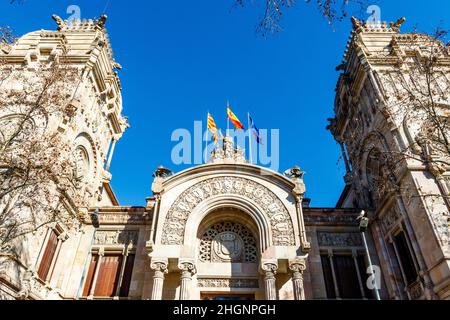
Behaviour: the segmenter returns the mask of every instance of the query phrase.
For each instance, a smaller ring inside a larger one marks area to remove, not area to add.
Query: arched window
[[[377,200],[378,200],[383,188],[387,181],[382,181],[386,178],[383,171],[383,156],[381,152],[377,148],[373,148],[368,154],[366,162],[366,173],[367,186],[370,199],[370,206],[374,208],[376,207]]]
[[[222,221],[214,224],[207,229],[200,238],[200,246],[199,259],[203,262],[221,262],[252,263],[257,262],[257,248],[255,238],[249,229],[240,223],[229,221]]]
[[[382,175],[381,154],[377,148],[373,148],[369,153],[367,158],[366,165],[366,171],[367,183],[370,191],[376,191],[381,181],[380,180]]]
[[[75,150],[75,163],[76,177],[82,181],[85,181],[89,174],[90,162],[90,160],[88,154],[86,150],[83,146],[77,146]]]
[[[82,133],[75,139],[72,159],[74,164],[75,177],[81,182],[88,182],[91,178],[95,176],[96,172],[96,155],[92,140],[86,133]]]

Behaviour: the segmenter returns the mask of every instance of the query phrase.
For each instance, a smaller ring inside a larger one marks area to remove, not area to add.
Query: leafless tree
[[[262,16],[256,26],[256,32],[265,37],[269,35],[275,34],[283,30],[281,24],[281,22],[285,12],[296,5],[296,0],[262,0],[258,1],[252,0],[234,0],[236,5],[241,6],[260,2],[264,7]],[[312,3],[314,2],[321,14],[330,25],[341,21],[347,17],[350,11],[357,11],[360,15],[365,14],[369,2],[365,0],[305,0],[306,3]],[[371,4],[378,1],[372,1]]]
[[[439,28],[432,34],[413,32],[394,37],[389,50],[384,53],[379,52],[377,58],[387,60],[392,67],[376,72],[381,81],[384,102],[380,110],[386,120],[386,124],[397,128],[406,135],[406,142],[398,144],[395,139],[387,139],[374,135],[372,143],[362,143],[362,128],[366,127],[371,120],[366,110],[353,110],[354,116],[350,117],[349,129],[346,133],[346,142],[351,152],[349,156],[355,164],[361,160],[361,155],[368,154],[366,166],[369,191],[365,202],[374,205],[388,194],[396,194],[409,199],[419,196],[435,203],[444,203],[450,209],[450,195],[445,192],[436,193],[424,192],[419,195],[411,193],[411,185],[401,181],[401,169],[410,164],[425,166],[437,178],[450,169],[450,47],[445,41],[447,32]],[[333,118],[329,130],[333,128]]]
[[[14,39],[7,36],[13,34],[6,28],[0,28],[3,32],[0,56],[0,256],[15,258],[14,244],[18,239],[51,223],[58,222],[71,226],[77,226],[82,218],[76,208],[86,204],[85,196],[77,193],[78,179],[72,145],[58,132],[57,127],[51,124],[64,119],[70,119],[74,114],[71,102],[79,75],[79,71],[67,65],[63,51],[53,51],[41,62],[37,56],[30,55],[28,68],[13,66],[3,58],[14,43]]]

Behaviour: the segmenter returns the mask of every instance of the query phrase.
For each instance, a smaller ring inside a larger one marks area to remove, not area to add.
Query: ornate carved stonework
[[[163,228],[162,244],[173,245],[182,244],[184,235],[185,224],[192,210],[196,207],[203,201],[213,196],[225,194],[243,196],[256,203],[263,211],[271,225],[273,245],[284,246],[295,245],[295,238],[291,219],[286,208],[274,193],[267,188],[256,182],[244,178],[236,177],[219,177],[205,180],[191,187],[182,193],[175,201],[170,208],[165,222]]]
[[[199,259],[203,262],[257,262],[257,257],[256,240],[250,231],[244,226],[238,223],[226,221],[217,223],[208,228],[201,238],[200,245]]]
[[[133,245],[137,245],[138,237],[138,230],[109,230],[107,231],[97,231],[95,235],[94,244],[99,245],[109,245],[122,244],[129,245],[129,244]]]
[[[244,244],[243,240],[240,236],[233,232],[226,231],[217,235],[213,240],[212,247],[213,261],[215,260],[223,262],[242,261],[242,256]]]
[[[199,288],[259,288],[259,284],[258,279],[231,279],[209,278],[199,278],[197,284]]]
[[[362,246],[362,240],[360,234],[356,232],[337,233],[335,232],[317,232],[317,236],[318,240],[320,246],[339,247],[358,246]]]
[[[116,213],[100,213],[98,217],[99,217],[100,224],[137,224],[144,223],[146,218],[145,219],[144,212],[136,214],[123,213],[119,213],[115,212]]]
[[[401,218],[401,214],[400,213],[396,207],[392,207],[381,219],[381,223],[385,232],[388,232],[395,223]]]

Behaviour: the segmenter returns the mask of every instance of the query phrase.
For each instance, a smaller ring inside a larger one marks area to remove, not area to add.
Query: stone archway
[[[258,239],[259,235],[257,223],[245,211],[231,207],[221,207],[208,212],[199,224],[196,238],[196,264],[197,268],[196,281],[196,289],[193,293],[193,297],[204,299],[230,298],[236,299],[243,298],[248,299],[263,298],[264,291],[261,285],[261,275],[259,271],[261,252]]]
[[[186,239],[192,240],[186,234],[186,230],[190,230],[187,225],[194,212],[208,208],[215,202],[211,199],[226,199],[240,203],[244,206],[250,208],[255,218],[261,222],[261,228],[265,227],[270,234],[270,242],[266,242],[266,246],[295,246],[296,244],[293,223],[288,211],[280,199],[270,190],[266,187],[252,180],[240,177],[231,177],[223,176],[204,180],[192,186],[183,192],[174,202],[170,208],[165,219],[162,232],[161,244],[166,245],[179,245],[186,243]]]

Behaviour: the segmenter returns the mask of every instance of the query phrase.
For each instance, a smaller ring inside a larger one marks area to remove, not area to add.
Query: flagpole
[[[248,129],[249,145],[249,154],[250,164],[253,164],[252,157],[252,145],[251,132],[252,128],[250,126],[250,120],[249,111],[247,114],[248,125]]]
[[[209,115],[209,111],[208,109],[207,115],[206,128],[207,126],[206,131],[205,148],[205,152],[204,150],[202,157],[203,155],[203,162],[206,164],[207,145],[208,135],[208,121]]]
[[[228,114],[229,102],[227,99],[227,125],[226,138],[229,134],[229,119]]]

